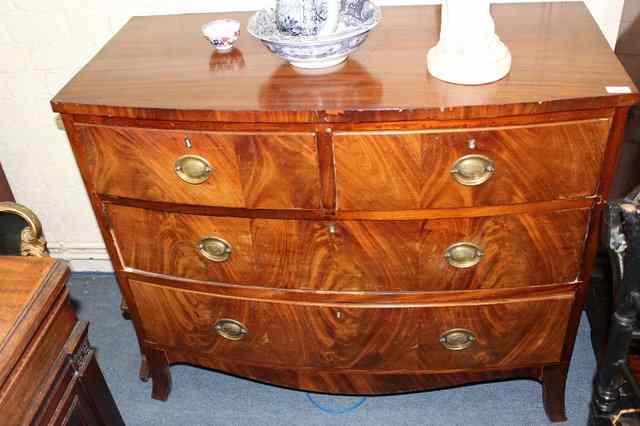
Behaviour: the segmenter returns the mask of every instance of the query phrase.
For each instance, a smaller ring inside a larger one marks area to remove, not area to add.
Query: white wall
[[[42,220],[53,254],[73,261],[76,270],[110,270],[109,262],[74,161],[64,133],[57,128],[48,101],[74,73],[91,58],[104,43],[133,15],[138,15],[239,10],[253,10],[264,6],[264,0],[27,0],[0,0],[0,160],[18,201],[31,207]],[[623,0],[587,0],[588,5],[612,46],[617,35]],[[435,4],[439,0],[385,0],[379,4]],[[509,0],[513,2],[526,2],[530,0]]]

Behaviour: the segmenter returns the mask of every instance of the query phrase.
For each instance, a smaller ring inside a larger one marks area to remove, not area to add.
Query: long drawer
[[[310,304],[252,300],[231,299],[205,293],[173,288],[131,280],[131,290],[142,321],[145,338],[148,342],[170,350],[184,350],[234,362],[265,366],[284,366],[292,368],[391,370],[425,370],[442,371],[475,368],[513,367],[559,362],[574,295],[573,290],[518,299],[491,299],[462,304],[448,303],[398,306]]]
[[[400,132],[336,132],[333,137],[335,154],[337,202],[337,209],[345,211],[370,210],[379,211],[504,205],[586,197],[596,194],[611,122],[608,118],[578,122],[506,128],[444,131]]]
[[[267,287],[343,291],[430,291],[512,287],[571,282],[578,278],[590,211],[584,209],[487,217],[402,221],[317,221],[234,218],[172,213],[109,204],[107,213],[122,261],[127,268],[182,278]]]
[[[320,183],[316,142],[314,133],[235,133],[161,130],[118,127],[78,126],[78,132],[87,165],[86,170],[95,191],[99,193],[151,201],[243,208],[286,209],[320,209]]]

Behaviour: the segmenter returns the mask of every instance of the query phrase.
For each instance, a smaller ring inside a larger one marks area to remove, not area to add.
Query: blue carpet
[[[370,397],[354,410],[341,414],[328,414],[310,401],[305,393],[257,383],[194,367],[179,365],[172,367],[173,389],[168,401],[161,402],[150,399],[151,383],[142,383],[137,376],[140,357],[133,329],[130,323],[122,318],[119,310],[120,294],[113,276],[109,274],[74,274],[70,283],[72,297],[78,308],[79,317],[90,322],[90,340],[98,351],[98,361],[127,425],[347,425],[548,425],[541,401],[542,388],[537,382],[522,380],[468,386],[444,390],[392,396]],[[587,319],[583,317],[576,344],[567,386],[566,398],[568,421],[565,425],[585,425],[591,391],[591,382],[595,367],[595,360],[590,345]],[[341,411],[357,404],[361,398],[313,395],[314,401],[322,408],[334,411]]]

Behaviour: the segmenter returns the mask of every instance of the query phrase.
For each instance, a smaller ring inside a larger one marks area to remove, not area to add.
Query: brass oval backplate
[[[452,329],[447,331],[441,335],[440,340],[441,344],[447,349],[453,351],[458,351],[466,349],[473,345],[475,343],[476,339],[475,335],[470,330],[458,328],[459,329]]]
[[[245,325],[238,321],[231,319],[220,319],[215,323],[214,328],[219,335],[226,339],[236,341],[241,339],[249,333]]]
[[[466,186],[478,186],[490,179],[495,171],[495,164],[491,159],[485,156],[473,154],[461,157],[455,162],[451,170],[451,173],[455,180],[459,183]]]
[[[205,158],[195,155],[185,155],[178,158],[175,163],[175,171],[178,177],[184,181],[191,184],[199,184],[205,182],[209,177],[213,171],[213,167],[211,165]]]
[[[230,258],[232,251],[232,245],[222,238],[212,236],[201,238],[197,246],[198,252],[207,259],[216,262],[224,262]]]
[[[477,245],[469,242],[460,242],[454,244],[447,248],[444,254],[444,257],[451,266],[462,269],[477,265],[485,254],[483,249]]]

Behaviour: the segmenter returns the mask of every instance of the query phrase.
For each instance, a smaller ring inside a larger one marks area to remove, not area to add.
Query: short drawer
[[[531,126],[457,131],[387,132],[336,132],[333,137],[336,167],[337,209],[345,211],[379,211],[504,205],[586,197],[596,194],[611,121],[607,118],[589,121]]]
[[[294,368],[393,370],[397,369],[442,371],[459,369],[526,366],[560,361],[566,329],[574,298],[572,290],[523,299],[479,300],[459,306],[454,302],[429,305],[428,300],[414,306],[334,305],[328,302],[322,305],[224,298],[204,293],[149,284],[134,280],[129,283],[143,326],[146,341],[171,350],[183,350],[233,362],[265,366],[282,366]]]
[[[132,128],[92,126],[78,126],[78,132],[87,165],[85,169],[94,190],[103,194],[152,201],[243,208],[286,209],[317,209],[321,207],[319,170],[315,135],[311,133],[233,133],[160,130]]]
[[[277,288],[341,291],[431,291],[513,287],[572,282],[578,279],[590,210],[584,209],[487,217],[402,221],[319,221],[230,218],[163,212],[109,204],[108,215],[118,249],[125,266],[137,270],[191,279]],[[221,249],[222,255],[216,259],[215,251]]]

